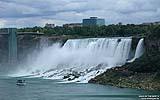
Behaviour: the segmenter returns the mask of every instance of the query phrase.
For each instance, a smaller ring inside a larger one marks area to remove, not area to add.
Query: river
[[[80,83],[82,84],[76,83],[60,83],[60,81],[58,80],[53,80],[37,78],[25,78],[27,84],[24,86],[17,86],[16,83],[17,79],[21,79],[23,78],[4,77],[1,76],[0,81],[0,100],[138,100],[136,99],[142,100],[138,97],[141,95],[149,95],[153,94],[156,95],[160,94],[160,92],[152,91],[147,91],[135,89],[125,88],[120,88],[109,86],[100,85],[96,84],[92,84],[86,83],[87,84]]]

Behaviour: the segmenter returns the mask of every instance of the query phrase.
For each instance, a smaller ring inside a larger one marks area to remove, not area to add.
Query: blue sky
[[[61,25],[67,23],[82,22],[82,18],[87,18],[91,16],[96,16],[101,18],[105,18],[106,22],[106,24],[115,24],[119,22],[121,22],[125,24],[130,23],[139,24],[137,23],[149,22],[160,21],[160,0],[0,0],[0,27],[25,27],[40,26],[44,26],[45,23],[54,23],[57,25]]]

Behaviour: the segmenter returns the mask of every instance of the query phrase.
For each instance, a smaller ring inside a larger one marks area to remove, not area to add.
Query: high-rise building
[[[96,17],[91,17],[88,19],[83,19],[83,26],[101,26],[105,25],[105,19],[100,18]]]

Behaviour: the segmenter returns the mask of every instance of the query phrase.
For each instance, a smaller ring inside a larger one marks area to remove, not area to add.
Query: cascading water
[[[144,51],[144,39],[142,39],[144,38],[140,39],[136,48],[136,49],[135,53],[134,58],[127,62],[132,62],[136,60],[134,59],[136,59],[143,55]]]
[[[35,76],[36,77],[40,77],[54,79],[63,79],[67,81],[68,82],[81,82],[85,83],[89,81],[92,78],[106,71],[106,69],[117,66],[120,66],[126,63],[127,60],[130,52],[131,44],[132,39],[130,37],[126,38],[122,38],[118,37],[120,38],[98,38],[78,39],[71,39],[66,42],[62,48],[59,44],[54,44],[51,46],[44,48],[33,61],[26,64],[24,64],[28,66],[26,72]]]
[[[141,55],[142,57],[142,55],[144,52],[144,39],[140,39],[139,43],[138,44],[136,49],[135,58],[139,58]]]

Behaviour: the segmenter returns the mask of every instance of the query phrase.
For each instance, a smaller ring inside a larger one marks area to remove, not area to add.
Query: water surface
[[[148,91],[133,89],[124,88],[120,88],[109,86],[100,85],[96,84],[86,84],[70,83],[68,84],[60,83],[59,84],[57,80],[52,80],[33,78],[25,78],[27,85],[25,86],[17,86],[16,84],[17,78],[1,77],[0,80],[0,100],[130,100],[141,99],[137,97],[140,95],[157,94],[159,93],[155,91]]]

